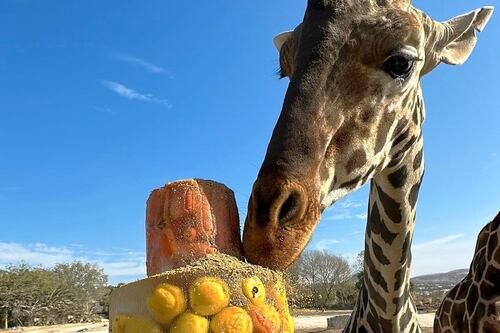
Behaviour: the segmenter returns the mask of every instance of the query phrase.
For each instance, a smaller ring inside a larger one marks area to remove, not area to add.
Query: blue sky
[[[306,0],[206,1],[54,1],[4,0],[0,7],[0,265],[23,260],[30,263],[47,265],[77,259],[93,261],[102,265],[114,283],[144,276],[144,222],[145,202],[151,190],[173,180],[194,177],[212,179],[225,183],[235,191],[241,215],[245,216],[248,196],[277,118],[288,82],[277,78],[278,57],[272,43],[272,36],[297,25],[303,16]],[[463,67],[442,66],[422,80],[428,112],[425,133],[427,171],[419,202],[417,227],[414,245],[414,274],[421,274],[467,267],[478,231],[499,210],[500,196],[500,93],[500,68],[498,64],[500,20],[497,12],[483,34],[470,61]],[[326,249],[351,258],[363,247],[367,189],[363,188],[327,211],[310,244],[310,249]],[[451,3],[442,1],[417,1],[413,3],[437,19],[444,20],[483,5],[498,5],[498,0],[471,3],[462,0]]]

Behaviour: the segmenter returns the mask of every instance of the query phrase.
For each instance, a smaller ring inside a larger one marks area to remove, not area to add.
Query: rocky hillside
[[[445,292],[451,289],[467,275],[469,269],[460,269],[445,273],[433,274],[420,276],[412,278],[411,281],[414,285],[415,289],[419,294],[428,295]]]

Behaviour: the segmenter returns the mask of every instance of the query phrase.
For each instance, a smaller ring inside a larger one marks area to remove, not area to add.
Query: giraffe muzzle
[[[309,240],[313,230],[319,219],[319,211],[317,201],[312,199],[305,187],[297,181],[287,180],[281,180],[277,177],[263,177],[256,182],[250,199],[243,237],[243,244],[245,255],[250,262],[263,266],[278,269],[284,269],[291,265],[298,257]]]

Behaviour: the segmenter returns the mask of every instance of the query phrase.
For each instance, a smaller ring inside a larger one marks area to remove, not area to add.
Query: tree
[[[356,279],[356,286],[358,290],[362,287],[363,283],[364,273],[364,251],[360,251],[356,257],[355,262],[353,266],[353,269],[355,273]]]
[[[352,271],[347,260],[341,257],[332,254],[327,251],[310,251],[303,254],[299,260],[288,272],[289,280],[295,290],[301,290],[301,300],[307,305],[317,308],[325,309],[335,304],[338,293],[336,292],[350,282]]]
[[[106,292],[107,278],[101,269],[95,265],[78,262],[67,264],[60,264],[51,269],[39,267],[33,267],[23,264],[8,267],[0,272],[0,306],[3,316],[3,324],[24,326],[33,325],[44,325],[71,322],[81,322],[95,319],[103,293]]]
[[[99,302],[106,291],[107,282],[107,278],[104,274],[101,268],[94,264],[75,262],[70,264],[62,264],[56,265],[53,271],[60,283],[61,293],[66,296],[67,301],[60,311],[73,321],[77,322],[88,321],[94,319],[96,314],[99,310]]]
[[[51,290],[55,288],[55,281],[50,278],[50,272],[37,267],[34,268],[24,264],[16,266],[10,266],[0,273],[0,307],[4,309],[4,314],[7,313],[9,323],[20,325],[24,324],[31,325],[48,310],[47,306],[46,295],[50,295]]]

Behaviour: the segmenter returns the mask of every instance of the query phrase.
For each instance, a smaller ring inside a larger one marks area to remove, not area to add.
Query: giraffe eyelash
[[[282,68],[280,67],[282,66],[278,66],[278,68],[274,71],[274,75],[278,76],[279,80],[283,79],[285,76],[286,78],[286,76]]]
[[[382,68],[390,77],[396,81],[401,84],[408,78],[412,75],[415,69],[415,64],[419,58],[415,53],[406,52],[402,52],[402,50],[393,53],[385,59]]]
[[[282,67],[281,64],[280,64],[274,72],[275,75],[278,76],[279,80],[280,80],[288,76],[287,74]]]

